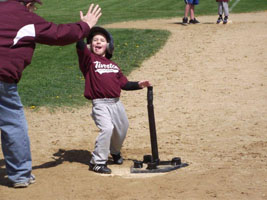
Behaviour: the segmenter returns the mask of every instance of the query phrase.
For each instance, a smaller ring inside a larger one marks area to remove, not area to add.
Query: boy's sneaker
[[[186,17],[185,16],[182,20],[183,25],[184,24],[187,24],[188,22],[188,18]]]
[[[227,24],[228,20],[228,16],[225,16],[223,22],[223,24]]]
[[[120,153],[116,155],[115,154],[111,154],[114,162],[114,164],[118,164],[119,165],[123,164],[123,158]]]
[[[35,176],[32,174],[31,173],[30,179],[26,182],[19,182],[13,183],[13,187],[16,188],[25,188],[29,186],[31,184],[35,183],[36,181]]]
[[[218,20],[217,18],[217,24],[220,24],[223,20],[222,16],[219,16]]]
[[[93,171],[97,173],[107,174],[111,174],[111,169],[108,168],[106,164],[91,164],[90,162],[89,169],[89,170]]]
[[[190,19],[189,24],[196,24],[200,23],[195,17],[194,19]]]

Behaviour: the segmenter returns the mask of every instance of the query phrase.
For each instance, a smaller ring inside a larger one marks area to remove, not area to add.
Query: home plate
[[[130,169],[131,167],[131,165],[128,165],[124,164],[122,165],[108,165],[108,166],[112,171],[112,173],[110,174],[100,174],[98,175],[105,176],[111,176],[111,177],[115,176],[119,176],[125,178],[145,178],[158,176],[162,176],[166,173],[131,173]]]
[[[232,20],[227,20],[229,21],[225,24],[223,24],[222,20],[219,24],[227,25],[228,24],[232,24],[233,23]]]

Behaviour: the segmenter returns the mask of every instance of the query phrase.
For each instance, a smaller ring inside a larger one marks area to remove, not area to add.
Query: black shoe
[[[123,158],[120,154],[120,153],[116,155],[115,154],[111,154],[114,162],[114,164],[118,164],[119,165],[123,164]]]
[[[185,16],[182,20],[183,25],[184,24],[187,24],[188,22],[188,18],[186,17]]]
[[[227,24],[228,20],[228,16],[225,16],[223,22],[223,24]]]
[[[223,20],[222,16],[219,16],[218,20],[217,18],[217,24],[220,24]]]
[[[200,23],[195,17],[194,19],[190,19],[189,24],[196,24]]]
[[[89,170],[93,171],[97,173],[107,174],[111,174],[111,169],[108,168],[106,164],[91,164],[90,162],[89,169]]]

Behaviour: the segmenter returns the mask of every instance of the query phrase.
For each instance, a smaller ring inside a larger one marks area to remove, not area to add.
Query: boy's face
[[[104,57],[106,53],[107,45],[107,41],[105,37],[103,36],[105,35],[100,34],[96,34],[93,38],[91,44],[91,50],[96,54]]]

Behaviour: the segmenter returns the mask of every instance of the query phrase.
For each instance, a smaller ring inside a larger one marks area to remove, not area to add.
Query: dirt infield
[[[129,80],[137,80],[148,79],[154,84],[154,102],[160,159],[165,160],[178,156],[190,166],[164,174],[130,174],[129,170],[133,159],[141,159],[144,154],[150,153],[150,144],[146,106],[146,89],[132,92],[123,92],[121,99],[126,108],[130,123],[129,131],[122,152],[126,162],[121,166],[110,166],[113,171],[112,175],[99,175],[88,171],[88,164],[98,131],[90,117],[91,106],[75,109],[58,110],[54,112],[50,112],[44,109],[37,111],[26,110],[31,141],[33,164],[33,172],[37,178],[37,183],[26,189],[17,190],[7,187],[7,183],[2,154],[0,156],[0,200],[134,200],[219,199],[223,200],[252,199],[267,199],[267,15],[267,11],[258,13],[238,14],[231,14],[232,23],[228,25],[215,25],[216,16],[204,16],[197,18],[203,23],[196,25],[183,26],[178,18],[131,22],[108,25],[107,28],[125,28],[166,29],[172,33],[165,46],[155,55],[143,63],[140,69],[136,70],[130,74]]]

